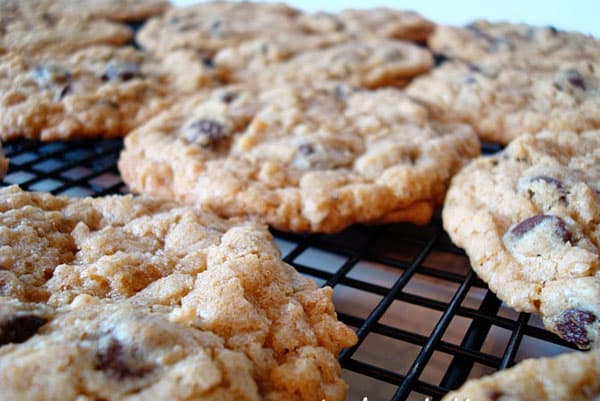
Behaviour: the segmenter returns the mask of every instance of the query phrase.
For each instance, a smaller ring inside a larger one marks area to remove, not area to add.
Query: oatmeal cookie
[[[333,232],[355,223],[377,223],[407,221],[427,223],[434,207],[442,202],[449,179],[465,162],[479,153],[479,143],[471,127],[459,124],[443,124],[430,119],[427,109],[395,88],[375,91],[360,90],[342,85],[305,86],[299,85],[281,85],[264,91],[240,86],[215,90],[208,96],[201,95],[178,105],[156,117],[127,137],[119,165],[123,177],[133,191],[164,196],[209,208],[221,215],[256,216],[283,230]]]
[[[600,114],[596,113],[600,106],[600,69],[597,64],[580,58],[577,51],[572,50],[573,60],[568,62],[556,62],[552,60],[536,59],[515,61],[509,57],[491,57],[477,63],[447,62],[429,74],[415,79],[407,89],[408,93],[435,108],[440,118],[470,123],[482,139],[505,144],[525,132],[534,133],[545,129],[557,131],[569,130],[578,132],[600,128]]]
[[[416,12],[380,7],[381,8],[361,9],[350,9],[344,10],[339,14],[338,18],[344,30],[360,38],[372,36],[381,38],[396,39],[424,43],[432,32],[435,25],[430,21],[424,18]]]
[[[448,394],[442,401],[470,400],[483,401],[502,401],[506,400],[533,401],[582,401],[597,400],[600,395],[600,348],[586,353],[582,352],[575,352],[562,355],[552,358],[528,359],[509,369],[484,378],[469,381],[458,390]]]
[[[161,69],[160,63],[134,48],[92,47],[77,52],[67,57],[31,58],[12,53],[0,57],[0,138],[7,140],[23,137],[46,141],[76,138],[122,136],[163,108],[168,104],[168,74]]]
[[[506,22],[492,22],[485,20],[477,20],[463,27],[438,25],[428,41],[429,47],[435,52],[449,57],[471,62],[479,61],[487,55],[501,53],[512,53],[515,58],[552,57],[563,58],[559,55],[566,50],[570,51],[573,47],[589,47],[598,49],[600,45],[593,37],[573,32],[561,31],[551,26],[533,26],[525,24],[513,24]]]
[[[232,2],[212,2],[192,5],[187,7],[170,9],[162,16],[149,20],[138,33],[136,41],[143,47],[157,53],[162,54],[174,49],[185,48],[199,50],[211,55],[218,50],[230,46],[235,46],[245,41],[269,34],[273,35],[290,32],[298,32],[297,24],[293,21],[300,15],[299,11],[283,4],[266,3]]]
[[[130,41],[133,33],[129,27],[114,22],[75,17],[64,17],[46,13],[12,17],[0,29],[0,53],[15,52],[23,56],[42,55],[47,55],[51,57],[61,55],[65,56],[77,50],[96,45],[112,45],[116,46],[124,44]]]
[[[348,386],[340,379],[341,369],[335,357],[340,350],[357,342],[354,333],[335,318],[331,288],[321,288],[281,261],[280,255],[266,227],[250,221],[224,220],[208,212],[150,198],[126,196],[78,199],[24,192],[16,187],[0,188],[0,256],[3,268],[0,272],[0,296],[11,299],[10,304],[0,301],[0,362],[3,367],[0,377],[3,394],[14,394],[13,399],[48,399],[73,400],[92,396],[105,399],[197,399],[343,400]]]
[[[546,327],[568,341],[582,348],[586,348],[596,345],[600,339],[600,225],[600,131],[589,131],[579,134],[568,132],[543,132],[536,135],[524,135],[516,139],[500,154],[476,159],[454,178],[447,195],[443,211],[444,226],[454,242],[466,250],[474,270],[505,303],[519,311],[533,312],[541,315]]]
[[[430,70],[433,65],[433,59],[430,52],[409,42],[376,39],[368,41],[353,41],[324,49],[305,52],[282,64],[274,65],[259,72],[251,74],[249,78],[258,76],[257,80],[264,86],[277,82],[304,82],[308,83],[316,81],[337,81],[360,87],[377,88],[386,86],[403,87],[414,77]]]

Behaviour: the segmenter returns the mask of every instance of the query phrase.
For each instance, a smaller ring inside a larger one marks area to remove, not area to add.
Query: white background
[[[485,18],[493,20],[506,20],[512,22],[523,22],[538,25],[552,25],[560,29],[574,30],[595,35],[600,38],[600,0],[571,0],[567,1],[551,0],[504,0],[496,1],[474,0],[420,0],[389,1],[379,0],[372,1],[362,0],[290,0],[285,3],[310,11],[335,11],[345,8],[369,8],[377,6],[386,6],[405,9],[413,9],[435,22],[447,24],[463,24],[477,18]],[[198,0],[170,0],[176,5],[194,4]]]

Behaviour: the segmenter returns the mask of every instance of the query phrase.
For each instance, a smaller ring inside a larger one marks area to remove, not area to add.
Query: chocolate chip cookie
[[[185,48],[199,50],[211,55],[218,50],[230,46],[238,45],[242,42],[262,36],[290,32],[299,32],[294,21],[300,15],[299,11],[283,4],[256,3],[244,2],[213,2],[192,5],[187,7],[170,9],[161,17],[150,19],[139,32],[136,39],[141,46],[160,54],[176,49]]]
[[[362,9],[349,9],[341,11],[338,17],[343,29],[359,38],[363,38],[371,36],[382,38],[395,39],[425,43],[427,39],[434,29],[434,24],[417,13],[412,11],[392,9],[391,8],[379,7],[380,8]]]
[[[47,141],[73,138],[122,136],[168,104],[168,74],[161,70],[159,62],[133,48],[91,47],[63,57],[26,57],[12,52],[0,57],[0,138],[7,140],[23,137]]]
[[[99,20],[76,17],[67,17],[46,13],[34,14],[22,14],[18,17],[9,19],[0,29],[0,53],[15,52],[25,56],[45,54],[50,56],[67,55],[74,51],[95,45],[121,45],[131,40],[132,36],[131,29],[124,25],[104,20]]]
[[[53,13],[70,16],[89,17],[96,19],[101,18],[117,21],[141,21],[162,14],[169,6],[169,2],[165,0],[62,0],[57,1],[50,1],[48,5],[48,10]]]
[[[587,348],[596,345],[600,339],[600,231],[598,225],[600,210],[600,131],[590,131],[579,134],[564,131],[559,133],[546,132],[518,137],[503,151],[496,155],[475,160],[453,179],[443,209],[444,226],[455,243],[466,250],[474,270],[505,303],[519,311],[533,312],[541,315],[547,328],[580,348]]]
[[[481,379],[469,381],[458,390],[448,394],[442,401],[468,400],[491,401],[517,400],[522,401],[576,401],[597,400],[600,395],[600,348],[589,352],[575,352],[552,358],[530,359],[522,362],[512,368]]]
[[[248,79],[254,78],[266,86],[275,82],[304,82],[309,83],[315,81],[337,81],[360,87],[371,88],[377,88],[386,86],[403,87],[414,77],[430,70],[433,65],[433,59],[431,53],[425,49],[409,42],[380,39],[367,41],[352,41],[320,50],[308,51],[301,54],[282,64],[276,64],[261,71],[250,71]]]
[[[156,117],[127,137],[119,165],[123,178],[133,191],[164,196],[209,208],[223,216],[258,216],[275,227],[286,230],[334,232],[354,223],[376,223],[410,221],[423,224],[429,221],[434,207],[441,203],[449,179],[465,162],[479,153],[479,143],[472,129],[465,125],[439,123],[431,119],[427,109],[396,89],[369,91],[342,85],[307,86],[303,85],[281,85],[266,91],[240,86],[218,89],[207,96],[201,95],[178,105]]]
[[[559,131],[563,130],[580,131],[600,128],[600,115],[596,112],[600,107],[600,67],[595,63],[579,57],[576,49],[570,49],[572,61],[559,62],[543,59],[516,60],[509,56],[489,57],[477,63],[447,62],[428,75],[416,79],[407,87],[407,92],[434,107],[442,118],[470,123],[482,139],[505,144],[524,133],[534,133],[544,129]]]
[[[343,400],[348,386],[340,379],[341,369],[335,357],[341,348],[355,344],[355,334],[335,318],[331,288],[320,288],[284,263],[266,227],[250,221],[224,220],[208,212],[148,198],[127,196],[78,199],[24,192],[16,187],[0,188],[0,239],[2,243],[0,281],[0,386],[10,399],[77,399],[90,396],[99,399],[236,399]]]
[[[565,50],[569,50],[574,47],[599,47],[598,41],[592,37],[573,32],[562,31],[550,26],[533,26],[525,24],[513,24],[505,22],[492,22],[484,20],[477,20],[463,27],[437,25],[428,42],[430,48],[435,52],[449,57],[471,62],[476,62],[488,55],[500,53],[511,53],[516,58],[555,57]]]

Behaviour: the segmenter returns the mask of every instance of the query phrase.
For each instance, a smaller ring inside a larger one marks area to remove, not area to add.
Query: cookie
[[[0,188],[0,235],[3,245],[0,296],[12,299],[11,307],[0,306],[0,330],[5,341],[0,346],[0,382],[4,393],[16,394],[12,399],[76,399],[86,397],[101,399],[190,399],[343,400],[348,386],[340,379],[341,369],[335,357],[340,350],[357,342],[354,333],[335,318],[331,288],[321,288],[281,261],[280,254],[266,227],[250,221],[220,219],[211,213],[150,198],[126,196],[78,199],[24,192],[16,187]],[[38,377],[48,376],[47,380],[31,380],[31,371]]]
[[[168,110],[138,129],[126,138],[119,165],[123,178],[133,191],[164,196],[209,208],[219,214],[227,216],[257,216],[280,230],[334,232],[354,223],[381,223],[407,221],[423,224],[429,221],[434,206],[441,203],[449,179],[465,162],[479,153],[479,143],[471,127],[459,124],[443,124],[430,120],[427,109],[394,89],[374,91],[357,90],[341,85],[314,87],[299,85],[282,85],[263,91],[240,86],[215,90],[208,96],[201,95]]]
[[[382,7],[377,8],[365,9],[348,9],[340,12],[338,18],[341,23],[342,29],[354,35],[359,38],[363,38],[372,36],[382,38],[395,39],[425,43],[427,39],[434,29],[434,24],[417,13],[412,11],[400,10]]]
[[[328,33],[323,34],[307,33],[279,33],[275,35],[265,35],[255,39],[244,41],[237,45],[226,47],[216,52],[212,59],[212,63],[220,78],[225,82],[231,83],[256,80],[257,75],[262,74],[264,70],[274,65],[283,63],[302,53],[326,48],[346,42],[347,38],[344,34]]]
[[[119,0],[61,0],[57,1],[49,1],[48,8],[49,11],[60,15],[96,18],[103,18],[118,21],[142,21],[161,14],[169,8],[169,2],[165,0],[129,0],[125,1]]]
[[[513,53],[515,57],[526,58],[555,56],[562,51],[575,47],[587,46],[598,47],[598,41],[592,37],[573,32],[561,31],[551,26],[534,26],[523,24],[513,24],[505,22],[492,22],[484,20],[477,20],[463,27],[438,25],[428,41],[429,47],[435,52],[449,57],[471,62],[476,62],[488,55],[500,53]]]
[[[30,58],[13,53],[0,57],[0,138],[7,140],[22,137],[47,141],[91,137],[112,137],[124,135],[168,104],[168,75],[160,69],[160,63],[134,48],[93,47],[74,53],[67,57]]]
[[[530,359],[523,361],[514,367],[487,377],[469,381],[458,390],[448,394],[442,401],[466,400],[489,401],[519,400],[524,401],[576,401],[597,400],[600,395],[600,348],[586,353],[582,352],[569,353],[552,358]]]
[[[433,65],[432,55],[427,50],[409,42],[376,39],[369,41],[353,41],[324,49],[305,52],[282,64],[277,64],[265,69],[261,72],[250,72],[248,79],[254,78],[266,86],[275,82],[304,82],[309,83],[315,81],[337,81],[356,86],[368,88],[377,88],[386,86],[403,87],[415,76],[429,71]]]
[[[576,57],[577,51],[572,51],[573,61],[559,62],[552,60],[536,59],[516,61],[510,57],[490,57],[475,64],[448,61],[428,75],[415,79],[406,90],[409,94],[420,99],[436,109],[439,117],[471,124],[482,139],[505,144],[525,132],[534,133],[545,129],[557,131],[565,130],[580,131],[600,128],[600,117],[597,112],[600,106],[600,67],[595,63]]]
[[[599,256],[600,232],[597,224],[600,214],[600,131],[589,131],[580,134],[543,132],[536,135],[525,135],[516,139],[501,153],[473,161],[454,178],[447,195],[443,211],[444,226],[454,242],[466,250],[474,270],[505,303],[519,311],[540,313],[546,327],[566,340],[582,348],[592,347],[600,341],[600,260]]]
[[[0,30],[0,53],[15,52],[25,56],[45,54],[50,56],[67,55],[74,51],[95,45],[112,45],[116,46],[124,44],[131,40],[132,36],[131,29],[124,25],[104,20],[93,20],[82,18],[61,17],[53,14],[43,13],[42,14],[11,19]]]
[[[136,40],[141,46],[154,52],[160,54],[176,49],[184,48],[200,50],[211,56],[217,50],[230,46],[235,46],[245,41],[271,34],[271,36],[292,31],[298,32],[294,22],[295,18],[300,15],[299,11],[283,4],[256,3],[214,2],[191,5],[187,7],[170,9],[161,17],[150,19],[137,34]]]
[[[0,143],[0,179],[4,177],[7,171],[8,171],[9,161],[4,155],[1,142]]]

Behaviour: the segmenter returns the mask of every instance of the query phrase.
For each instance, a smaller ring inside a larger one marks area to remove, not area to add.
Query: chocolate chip
[[[238,96],[238,93],[234,92],[227,92],[222,95],[221,100],[225,103],[230,103],[234,101]]]
[[[517,237],[521,237],[533,229],[540,224],[545,221],[550,221],[553,225],[555,229],[555,233],[566,243],[570,240],[571,236],[569,232],[563,219],[557,216],[549,215],[536,215],[525,220],[521,222],[511,229],[510,233]]]
[[[203,57],[202,60],[203,65],[208,68],[214,68],[215,66],[214,62],[212,57]]]
[[[184,137],[191,143],[197,144],[203,147],[208,147],[223,139],[223,138],[227,136],[223,125],[217,121],[209,119],[201,119],[196,121],[195,121],[186,127],[184,131]]]
[[[314,153],[315,153],[315,149],[313,145],[308,143],[303,144],[299,145],[298,150],[298,152],[302,154],[303,155],[310,155]]]
[[[554,325],[561,338],[567,341],[575,344],[582,348],[589,346],[590,341],[587,335],[586,327],[596,321],[597,317],[592,312],[575,309],[564,311],[558,318],[558,322]]]
[[[557,179],[548,176],[544,176],[543,175],[539,176],[535,176],[530,179],[531,182],[540,181],[553,185],[560,189],[561,189],[563,185],[561,181]]]
[[[102,81],[113,81],[117,80],[126,81],[130,80],[134,78],[139,78],[143,77],[141,69],[139,65],[134,63],[110,63],[101,77]]]
[[[65,97],[70,93],[72,89],[71,84],[67,84],[62,88],[58,94],[58,100],[62,100]]]
[[[547,28],[550,32],[553,35],[557,35],[559,31],[558,30],[556,27],[552,26],[548,26]]]
[[[151,372],[153,368],[137,358],[131,350],[126,349],[120,341],[113,337],[109,337],[107,345],[101,348],[96,355],[96,369],[103,371],[109,376],[121,380],[130,377],[139,378]]]
[[[25,315],[23,316],[16,316],[10,319],[0,323],[0,346],[10,343],[21,343],[26,341],[34,335],[36,334],[40,327],[44,325],[47,321],[46,319],[32,315]]]
[[[54,65],[45,65],[41,66],[37,66],[32,69],[31,73],[35,81],[41,86],[46,86],[50,84],[63,84],[68,82],[72,79],[72,75],[67,69]]]
[[[220,37],[223,35],[222,34],[220,30],[221,25],[221,21],[219,20],[214,20],[210,26],[209,31],[211,36],[214,37]]]
[[[586,87],[584,78],[581,73],[574,69],[569,69],[564,72],[567,81],[570,85],[578,88],[582,90],[586,90]]]

